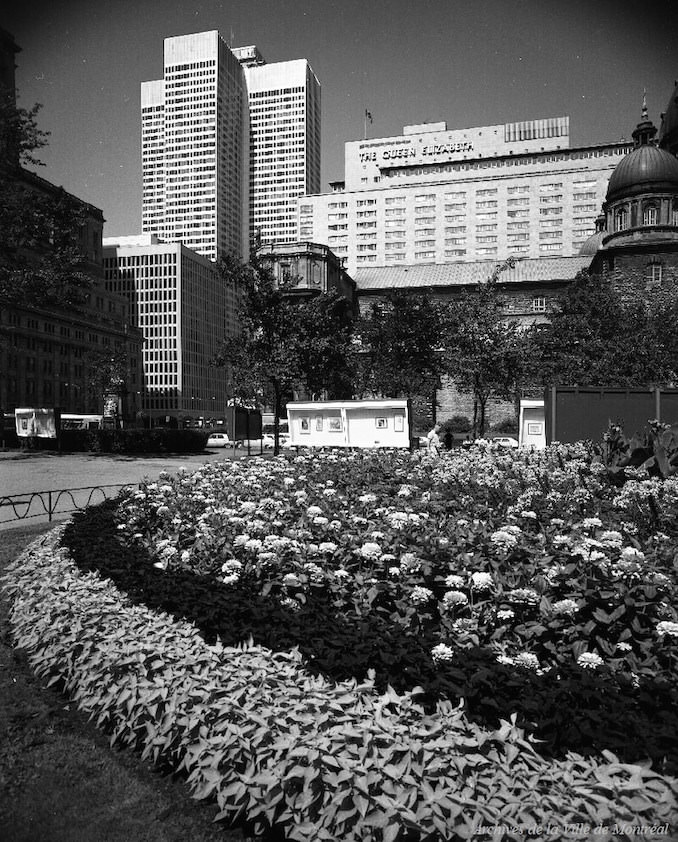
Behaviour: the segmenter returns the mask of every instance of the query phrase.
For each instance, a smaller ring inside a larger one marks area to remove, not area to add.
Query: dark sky
[[[646,87],[650,117],[658,124],[678,74],[678,0],[340,0],[106,0],[100,3],[89,0],[10,0],[12,8],[0,17],[0,26],[12,32],[23,51],[17,56],[20,105],[43,104],[39,125],[51,132],[50,145],[42,154],[41,175],[104,210],[107,236],[139,232],[141,204],[139,82],[162,77],[162,40],[169,36],[214,29],[235,46],[256,44],[269,62],[307,57],[322,85],[323,183],[343,177],[343,143],[362,138],[364,109],[373,113],[372,137],[400,134],[405,124],[446,120],[450,129],[569,114],[572,145],[612,141],[629,136],[639,118],[643,91]]]

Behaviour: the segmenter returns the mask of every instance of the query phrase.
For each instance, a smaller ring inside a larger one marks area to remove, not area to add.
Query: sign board
[[[17,436],[22,437],[57,438],[59,427],[60,415],[59,411],[53,408],[16,408],[15,413],[15,420]]]
[[[375,448],[384,447],[411,447],[411,414],[409,401],[404,399],[307,402],[292,402],[287,404],[288,423],[290,438],[290,446]]]
[[[542,400],[521,399],[520,404],[519,433],[519,442],[520,446],[533,447],[537,449],[545,449],[546,443],[545,402]]]

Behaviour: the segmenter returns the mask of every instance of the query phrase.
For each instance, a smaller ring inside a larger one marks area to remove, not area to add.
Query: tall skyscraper
[[[252,243],[295,240],[298,196],[320,190],[320,83],[305,59],[267,64],[255,46],[230,49],[216,30],[164,39],[164,79],[141,83],[143,201],[142,230],[169,242],[180,241],[193,250],[213,260],[229,252],[245,258]]]
[[[142,230],[170,242],[180,241],[189,248],[213,260],[229,252],[245,257],[248,247],[248,141],[247,96],[243,67],[216,30],[164,39],[164,74],[162,80],[141,83],[143,201],[142,210]]]
[[[249,166],[250,198],[249,216],[251,239],[262,243],[291,242],[296,239],[297,199],[300,195],[317,192],[320,188],[321,99],[320,84],[308,62],[303,59],[267,64],[255,46],[232,49],[244,67],[249,101],[250,143],[250,162]]]

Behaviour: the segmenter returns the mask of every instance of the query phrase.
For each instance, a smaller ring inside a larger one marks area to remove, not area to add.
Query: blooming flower
[[[434,596],[431,590],[422,586],[415,586],[410,594],[410,601],[415,604],[423,604],[429,601]]]
[[[396,577],[400,576],[402,571],[401,571],[400,567],[392,566],[388,568],[388,574],[391,576]]]
[[[622,549],[620,556],[624,561],[628,561],[641,562],[645,559],[644,553],[637,549],[629,546]]]
[[[663,636],[667,635],[673,637],[678,637],[678,622],[666,621],[662,621],[657,624],[656,629],[658,635]]]
[[[553,603],[552,609],[555,614],[573,615],[578,610],[578,606],[577,602],[571,599],[563,599]]]
[[[454,656],[454,650],[450,647],[442,643],[440,643],[431,649],[431,655],[433,660],[436,665],[453,660]]]
[[[497,612],[497,618],[500,620],[507,620],[511,619],[515,617],[515,612],[510,609],[502,609]]]
[[[259,539],[251,538],[244,544],[244,548],[248,551],[252,552],[256,552],[260,551],[263,547],[263,542]]]
[[[308,516],[312,518],[318,516],[322,515],[323,510],[319,506],[312,505],[307,508],[306,512]]]
[[[382,554],[382,550],[379,544],[372,542],[365,542],[357,552],[365,558],[370,559],[378,559]]]
[[[293,573],[287,573],[283,578],[283,585],[286,587],[297,587],[301,585],[300,581],[297,576]]]
[[[468,598],[466,594],[457,590],[450,590],[445,593],[442,600],[445,608],[450,608],[456,606],[462,606],[468,604]]]
[[[451,574],[446,577],[445,582],[446,586],[450,588],[459,588],[464,586],[464,578],[456,574]]]
[[[335,577],[340,580],[350,578],[350,573],[343,568],[339,568],[333,572]]]
[[[321,553],[326,553],[330,554],[334,553],[337,549],[337,545],[332,542],[321,542],[318,547],[318,551]]]
[[[538,603],[540,598],[537,592],[530,588],[518,588],[508,591],[506,594],[506,599],[510,602],[534,605]]]
[[[498,545],[503,548],[513,547],[517,545],[517,539],[515,535],[505,529],[495,531],[491,534],[490,539],[493,543]]]
[[[537,656],[532,653],[522,652],[515,656],[513,660],[514,664],[528,669],[535,670],[539,670],[539,662]]]
[[[582,527],[585,529],[594,529],[603,525],[601,520],[597,517],[587,517],[582,522]]]
[[[577,659],[577,663],[581,668],[592,669],[596,669],[602,666],[604,663],[603,659],[596,653],[584,652]]]
[[[487,572],[474,572],[471,576],[471,587],[475,590],[481,591],[490,589],[493,585],[493,579],[491,574]]]

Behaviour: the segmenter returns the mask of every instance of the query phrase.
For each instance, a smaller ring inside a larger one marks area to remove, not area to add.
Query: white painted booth
[[[411,447],[411,414],[409,401],[405,399],[308,402],[292,402],[287,405],[290,446],[380,448]]]
[[[520,404],[519,429],[519,446],[524,447],[533,447],[537,449],[544,449],[546,445],[545,414],[545,404],[544,400],[521,399]]]

